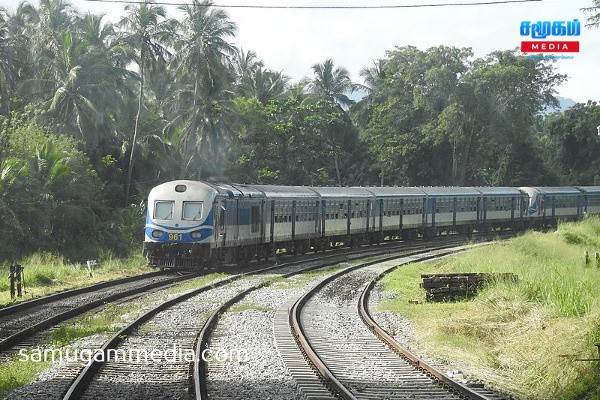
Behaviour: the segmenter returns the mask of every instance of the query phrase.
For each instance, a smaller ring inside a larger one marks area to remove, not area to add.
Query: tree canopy
[[[271,69],[253,52],[235,47],[236,25],[225,11],[206,1],[195,0],[181,8],[180,20],[170,18],[163,7],[150,1],[125,6],[121,20],[113,24],[101,15],[81,14],[65,0],[41,0],[37,6],[23,1],[13,13],[0,8],[0,252],[5,259],[43,248],[77,257],[106,248],[122,253],[141,241],[145,197],[152,186],[177,178],[297,185],[478,185],[597,184],[600,164],[597,129],[600,119],[597,103],[580,104],[565,112],[547,115],[548,106],[556,105],[555,88],[567,78],[557,73],[551,60],[526,57],[513,50],[499,50],[475,59],[471,49],[440,46],[424,49],[408,46],[393,48],[359,72],[363,82],[354,82],[348,70],[331,59],[312,65],[312,75],[295,82],[284,72]],[[588,24],[597,26],[599,3],[595,1]]]

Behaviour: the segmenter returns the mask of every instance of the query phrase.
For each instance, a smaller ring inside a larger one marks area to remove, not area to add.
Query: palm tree
[[[201,2],[194,0],[191,4],[180,7],[185,17],[179,28],[180,33],[175,46],[177,57],[174,61],[175,69],[181,88],[177,95],[179,107],[176,118],[182,125],[180,140],[183,151],[188,154],[188,160],[182,172],[184,177],[194,161],[199,164],[211,158],[216,162],[219,148],[227,130],[225,121],[226,103],[231,98],[230,86],[233,80],[232,74],[228,68],[230,57],[235,54],[236,48],[225,40],[236,33],[236,25],[229,18],[226,12],[220,9],[211,8],[212,3],[207,1]],[[199,165],[197,176],[203,174]]]
[[[264,62],[257,59],[257,54],[251,51],[246,52],[242,49],[238,49],[235,53],[231,61],[232,67],[237,79],[236,80],[236,87],[243,96],[247,96],[247,92],[250,88],[251,77],[258,68],[264,67]]]
[[[314,79],[308,82],[308,90],[312,93],[347,107],[354,103],[348,98],[347,94],[354,92],[357,87],[350,81],[349,73],[347,69],[343,67],[334,67],[332,59],[327,59],[323,64],[316,64],[312,66],[315,75]]]
[[[166,18],[166,12],[164,7],[155,5],[151,1],[147,0],[138,6],[130,5],[125,7],[127,14],[118,24],[126,32],[123,40],[132,53],[132,57],[138,66],[140,79],[137,110],[134,125],[134,129],[128,166],[126,193],[126,205],[129,200],[134,158],[143,100],[147,69],[153,70],[158,62],[164,63],[170,54],[166,47],[173,34],[173,21]]]
[[[31,8],[25,3],[21,3],[15,13],[11,15],[8,11],[0,6],[0,115],[10,114],[11,108],[10,98],[16,93],[17,88],[21,81],[27,78],[29,74],[30,64],[28,46],[29,48],[29,36],[26,32],[27,28],[27,11]]]
[[[360,88],[370,94],[375,90],[377,90],[384,81],[386,76],[384,68],[383,61],[379,60],[378,62],[373,62],[374,65],[370,68],[365,67],[361,70],[359,74],[364,80],[364,85],[359,85]]]

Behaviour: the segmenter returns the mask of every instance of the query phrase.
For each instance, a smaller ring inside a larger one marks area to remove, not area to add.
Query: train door
[[[488,200],[487,196],[485,197],[483,197],[482,204],[483,204],[483,208],[482,223],[484,223],[485,224],[487,220],[487,216]]]
[[[515,196],[511,197],[510,205],[511,209],[511,222],[514,222],[515,216],[515,206],[516,202],[515,201]]]
[[[457,197],[453,197],[453,204],[452,215],[453,213],[452,220],[453,221],[452,224],[453,228],[456,229],[457,219],[457,206],[458,201]]]
[[[422,225],[423,229],[427,228],[428,222],[427,204],[428,204],[427,198],[423,198],[422,201],[422,207],[421,211],[422,217]]]
[[[222,200],[215,202],[215,208],[214,206],[215,214],[215,230],[214,228],[215,236],[215,241],[216,247],[225,247],[226,241],[226,214],[227,200]]]
[[[369,198],[366,202],[366,231],[368,234],[371,230],[375,230],[375,227],[374,220],[371,224],[371,219],[374,214],[371,209],[372,205],[372,202]]]
[[[314,214],[313,212],[314,219],[314,223],[315,235],[316,237],[320,236],[321,228],[319,213],[319,204],[320,204],[319,200],[316,200],[314,204]]]
[[[274,243],[274,239],[275,221],[275,200],[271,200],[269,204],[270,210],[270,234],[269,232],[270,238],[270,244]]]
[[[403,221],[404,215],[404,199],[400,199],[399,214],[399,234],[400,238],[402,237],[402,233],[404,220]]]
[[[320,215],[321,223],[321,236],[325,237],[326,233],[326,215],[327,201],[322,199],[321,204],[321,217]]]

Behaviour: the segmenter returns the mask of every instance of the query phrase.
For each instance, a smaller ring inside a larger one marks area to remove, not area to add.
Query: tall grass
[[[91,284],[110,279],[138,274],[150,271],[141,255],[135,255],[123,260],[115,258],[109,251],[102,254],[98,265],[93,268],[93,277],[90,277],[85,263],[74,263],[57,254],[42,252],[28,256],[19,262],[24,268],[24,281],[25,293],[22,299],[26,299],[62,290]],[[11,304],[9,272],[10,263],[0,264],[0,305]]]
[[[497,385],[521,398],[532,399],[558,399],[599,398],[600,374],[593,372],[597,365],[590,362],[576,362],[575,358],[591,358],[598,357],[594,344],[600,342],[600,270],[592,259],[592,265],[586,265],[583,251],[600,252],[600,217],[588,217],[582,222],[560,224],[556,232],[546,234],[531,232],[505,242],[475,249],[456,257],[446,259],[434,264],[416,264],[399,269],[384,279],[385,289],[396,293],[397,298],[380,304],[380,309],[398,312],[411,319],[419,332],[417,348],[427,355],[440,357],[427,349],[435,349],[443,354],[442,358],[464,365],[466,370],[481,379],[494,381]],[[444,272],[510,272],[519,275],[519,282],[496,282],[483,289],[474,300],[454,303],[425,304],[425,291],[419,288],[420,274]],[[420,304],[409,304],[408,300],[419,300]]]

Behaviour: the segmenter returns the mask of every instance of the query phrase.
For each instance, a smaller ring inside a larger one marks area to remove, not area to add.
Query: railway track
[[[252,319],[234,315],[229,310],[237,303],[241,303],[244,298],[253,295],[253,301],[260,303],[261,299],[273,297],[273,288],[257,285],[237,295],[215,311],[205,326],[199,338],[196,349],[197,361],[194,368],[194,378],[196,399],[257,398],[304,398],[289,391],[289,383],[273,365],[278,363],[277,356],[264,357],[269,351],[269,341],[273,336],[264,333],[264,329],[252,328],[252,333],[240,332],[240,321],[244,321],[246,325],[252,325]],[[290,333],[287,312],[281,312],[286,307],[281,307],[273,314],[273,319],[269,325],[273,326],[278,349],[287,368],[303,396],[317,399],[332,398],[332,394],[325,387],[306,363]],[[221,346],[235,347],[234,342],[239,347],[258,347],[259,356],[246,366],[240,367],[231,362],[224,364],[214,360],[206,362],[199,356],[204,349]],[[390,256],[380,257],[375,261],[355,263],[351,266],[346,265],[341,273],[399,258],[401,254]],[[423,250],[404,251],[405,258],[409,252],[416,258]],[[299,270],[283,276],[287,278],[298,275],[306,270]],[[280,306],[285,300],[285,296],[276,291]],[[221,382],[223,373],[229,375],[230,381],[226,383]],[[270,370],[268,378],[255,371]],[[288,292],[287,297],[295,301],[297,296],[291,296]],[[251,336],[262,336],[262,341]],[[257,385],[256,381],[264,381],[264,384]],[[246,307],[253,304],[246,301]],[[239,304],[243,310],[245,304]]]
[[[296,271],[323,267],[324,263],[318,260],[294,262],[286,265],[268,267],[243,275],[237,275],[185,293],[167,301],[150,310],[117,333],[101,346],[100,350],[104,355],[113,350],[125,351],[128,355],[141,350],[145,354],[158,350],[162,355],[174,349],[176,354],[179,350],[193,349],[198,334],[202,329],[208,316],[219,312],[220,301],[238,298],[237,292],[244,293],[250,289],[258,287],[271,280]],[[64,395],[63,400],[80,398],[87,399],[105,398],[107,394],[111,398],[185,398],[189,390],[189,361],[183,360],[141,360],[137,359],[131,360],[115,360],[115,362],[93,361],[87,364]],[[342,256],[335,254],[325,264],[336,263],[339,257],[345,258],[349,255]],[[311,266],[302,268],[297,264],[311,264]]]
[[[326,255],[327,260],[297,261],[284,265],[268,267],[248,274],[234,276],[179,295],[153,308],[114,335],[100,347],[100,353],[106,355],[117,350],[129,354],[142,351],[145,355],[157,350],[163,355],[170,351],[193,349],[196,337],[207,320],[215,320],[221,303],[229,299],[241,298],[238,292],[245,293],[283,276],[297,274],[301,270],[321,268],[325,265],[331,265],[347,259],[372,256],[376,249],[370,249],[359,253]],[[81,371],[66,392],[62,399],[93,399],[110,397],[115,399],[126,398],[185,398],[190,396],[189,376],[190,362],[184,357],[178,360],[131,360],[117,359],[109,360],[105,357],[100,361],[91,361]]]
[[[329,398],[336,397],[347,399],[456,399],[460,398],[477,399],[499,399],[493,392],[472,389],[447,377],[404,349],[382,331],[369,315],[367,302],[369,291],[373,284],[369,282],[364,291],[356,290],[363,287],[365,282],[378,279],[383,270],[392,269],[401,264],[441,257],[464,248],[441,250],[401,258],[391,263],[372,263],[356,268],[349,268],[324,279],[293,303],[288,303],[289,313],[280,310],[275,323],[279,330],[278,343],[282,343],[283,356],[302,393],[309,399],[324,398],[324,385],[330,390]],[[319,379],[310,376],[310,369],[301,364],[302,358],[308,359],[312,369],[318,372]],[[299,352],[290,345],[290,333],[295,339],[303,353]],[[384,342],[372,334],[373,330],[388,341]],[[290,328],[285,327],[287,316]]]
[[[298,259],[288,264],[274,265],[249,271],[180,295],[172,296],[169,301],[163,302],[144,313],[131,324],[110,337],[106,334],[92,338],[84,344],[87,348],[98,349],[104,354],[111,349],[193,349],[198,333],[212,313],[214,322],[218,320],[216,311],[221,304],[240,292],[257,290],[266,282],[281,279],[282,274],[298,275],[300,269],[313,269],[342,262],[352,262],[361,258],[374,256],[383,251],[399,250],[404,252],[438,242],[434,240],[409,246],[392,244],[334,254],[321,254],[314,258],[306,260]],[[77,398],[181,398],[193,397],[196,390],[189,385],[191,363],[187,361],[177,363],[169,362],[126,363],[91,362],[84,366],[81,362],[70,363],[66,369],[55,374],[48,385],[38,385],[34,395],[27,395],[26,398],[59,398],[65,394],[64,399]],[[438,241],[457,240],[451,237]],[[237,301],[246,295],[238,296]]]
[[[83,288],[71,290],[33,300],[4,308],[0,310],[0,351],[5,352],[12,349],[28,340],[37,333],[62,322],[108,303],[144,292],[166,286],[192,278],[194,274],[178,274],[152,273],[144,275],[107,282]]]
[[[0,354],[5,356],[32,345],[36,335],[63,322],[109,303],[117,301],[152,290],[158,289],[190,279],[197,275],[190,273],[174,273],[155,272],[147,274],[104,282],[86,287],[69,290],[27,301],[0,309]],[[251,273],[269,266],[277,265],[281,260],[277,260],[257,265],[245,265],[239,268],[244,272]],[[324,257],[335,257],[340,254],[352,253],[352,251],[341,251]],[[397,247],[397,243],[389,243],[387,247]],[[298,262],[306,258],[298,258]]]

